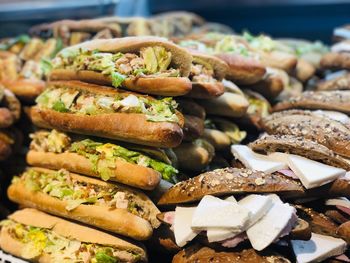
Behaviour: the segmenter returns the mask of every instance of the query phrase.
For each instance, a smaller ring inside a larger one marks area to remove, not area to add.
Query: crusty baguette
[[[319,116],[308,111],[294,110],[289,110],[275,113],[263,119],[261,123],[263,129],[270,134],[293,135],[316,141],[332,150],[337,154],[347,157],[350,157],[350,129],[341,123],[339,122],[325,117]]]
[[[324,54],[320,62],[321,67],[325,69],[350,69],[350,54],[346,52],[337,53],[333,52],[329,52],[329,53]]]
[[[89,135],[93,135],[103,137],[157,147],[174,147],[180,144],[183,136],[182,127],[184,122],[182,114],[179,112],[176,113],[179,119],[179,123],[169,122],[156,122],[148,121],[144,114],[132,113],[112,113],[106,114],[88,115],[67,113],[63,113],[49,109],[33,106],[28,112],[33,123],[39,127],[55,129]],[[58,87],[62,86],[80,91],[85,91],[93,93],[115,96],[121,93],[132,94],[107,87],[90,84],[77,81],[59,81],[49,83],[48,86]]]
[[[306,91],[297,97],[293,97],[288,100],[279,103],[274,106],[273,111],[281,111],[291,109],[302,109],[319,110],[317,109],[326,110],[337,111],[345,113],[350,115],[350,91],[346,90],[339,91],[336,90],[332,91]]]
[[[331,150],[315,141],[291,135],[268,135],[262,137],[251,143],[248,146],[257,152],[269,153],[276,152],[285,152],[305,157],[309,159],[324,163],[332,166],[342,168],[346,170],[350,170],[350,164],[345,160],[341,157],[337,155]]]
[[[108,206],[88,205],[81,204],[76,208],[70,211],[66,210],[67,202],[51,196],[42,192],[34,192],[25,187],[23,180],[18,182],[12,183],[8,189],[8,195],[11,200],[27,207],[33,207],[60,216],[76,220],[88,224],[119,234],[139,240],[149,239],[152,234],[152,225],[156,227],[160,225],[156,219],[151,222],[129,212],[125,209],[120,209],[116,208],[112,210]],[[142,193],[120,185],[118,187],[125,189],[141,197],[144,201],[144,205],[148,206],[152,212],[152,217],[156,215],[159,211],[148,197]],[[71,174],[72,178],[82,182],[90,183],[95,185],[106,186],[111,185],[111,184],[95,179],[74,174]],[[56,171],[39,168],[31,168],[36,170],[51,173]]]
[[[293,71],[295,68],[297,64],[297,57],[293,55],[284,52],[276,51],[273,51],[269,52],[259,52],[260,58],[261,63],[266,67],[268,67],[277,68],[285,71],[289,73]]]
[[[270,100],[272,100],[278,96],[283,90],[284,89],[284,85],[283,81],[280,77],[280,76],[276,75],[272,74],[274,75],[266,75],[263,79],[258,82],[248,86],[248,88],[256,92],[261,94],[266,98]]]
[[[300,81],[304,83],[305,82],[308,80],[315,74],[316,70],[315,66],[309,62],[302,58],[299,58],[298,61],[297,65],[295,69],[295,77]]]
[[[16,222],[26,225],[49,229],[57,234],[72,240],[77,240],[83,242],[108,246],[134,253],[140,256],[140,260],[147,260],[147,255],[145,249],[142,245],[130,242],[103,232],[53,216],[44,213],[34,209],[27,208],[22,210],[17,211],[9,216],[9,219],[13,220]],[[11,237],[8,231],[8,227],[5,226],[1,228],[0,239],[0,246],[2,250],[19,257],[22,257],[22,252],[25,245],[19,241]],[[32,262],[39,262],[48,263],[52,261],[48,254],[43,253],[39,258],[33,258],[29,260]]]
[[[218,98],[209,99],[205,100],[198,100],[197,102],[205,108],[206,113],[220,116],[235,117],[239,117],[243,116],[246,112],[248,108],[249,104],[246,98],[242,95],[236,94],[230,92],[226,92]]]
[[[193,202],[200,200],[203,196],[208,195],[222,196],[232,194],[255,193],[277,193],[283,196],[290,196],[303,194],[304,192],[303,188],[300,183],[278,174],[267,175],[264,173],[247,169],[230,168],[219,169],[199,175],[186,181],[181,182],[175,185],[164,194],[158,203],[160,205],[168,205]]]
[[[266,72],[265,68],[260,62],[256,60],[251,58],[247,58],[241,55],[235,54],[219,54],[217,56],[228,64],[229,68],[226,78],[232,81],[237,84],[246,84],[246,85],[255,83],[262,79]]]
[[[203,138],[207,140],[208,142],[214,146],[215,150],[219,150],[229,149],[227,148],[231,145],[231,141],[230,137],[223,132],[219,130],[214,129],[210,129],[206,128],[205,130],[204,128]]]
[[[29,165],[34,166],[57,170],[62,169],[62,168],[72,172],[95,177],[100,177],[99,173],[94,169],[91,161],[86,157],[76,153],[66,152],[62,153],[42,152],[31,150],[27,153],[26,159]],[[113,170],[114,177],[111,177],[110,180],[146,190],[152,190],[159,184],[161,177],[160,173],[150,168],[127,162],[119,158],[115,160],[115,168],[109,168]]]
[[[190,115],[184,115],[185,120],[184,129],[183,127],[184,139],[186,141],[190,141],[194,140],[198,138],[203,134],[204,130],[204,120],[198,117]]]
[[[213,262],[218,263],[228,263],[226,262],[235,263],[262,263],[271,262],[290,263],[290,261],[282,256],[274,255],[262,256],[257,253],[254,249],[246,249],[239,251],[235,251],[225,252],[217,251],[208,247],[203,247],[199,245],[196,245],[191,247],[184,249],[174,256],[172,263],[194,263],[192,262],[201,263]]]
[[[9,81],[11,80],[6,81],[6,80],[2,81],[5,87],[12,91],[21,101],[29,102],[33,103],[35,99],[45,88],[45,82],[41,80],[27,79],[18,79]]]
[[[316,90],[322,91],[331,90],[349,90],[350,88],[350,73],[346,73],[346,74],[340,76],[329,80],[324,80],[316,84]]]
[[[128,78],[124,81],[122,85],[126,88],[133,91],[142,93],[165,96],[181,96],[186,94],[192,89],[192,85],[189,79],[185,77],[161,77],[143,78]],[[55,69],[50,72],[49,79],[53,81],[56,80],[78,80],[101,85],[112,85],[112,80],[110,76],[97,72],[86,70],[77,71],[69,69]]]
[[[178,162],[179,168],[189,171],[200,171],[206,167],[210,162],[215,154],[213,146],[208,143],[202,144],[198,144],[189,142],[185,142],[173,149],[173,150],[176,155]]]

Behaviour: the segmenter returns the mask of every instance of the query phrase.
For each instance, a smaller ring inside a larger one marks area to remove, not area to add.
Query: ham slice
[[[283,170],[279,170],[278,172],[284,175],[293,179],[295,179],[299,180],[299,178],[297,176],[292,170],[288,169],[281,169]]]
[[[237,246],[240,243],[244,241],[248,238],[245,232],[244,232],[232,238],[222,241],[221,244],[224,247],[229,248],[233,248]]]

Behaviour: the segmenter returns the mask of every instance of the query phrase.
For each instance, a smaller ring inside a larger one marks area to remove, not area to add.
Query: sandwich
[[[350,65],[349,60],[350,56],[349,51],[350,44],[348,39],[343,41],[335,44],[331,47],[331,51],[323,55],[323,56],[320,62],[322,68],[327,69],[335,70],[342,69],[350,69]]]
[[[346,90],[350,89],[350,73],[347,73],[347,71],[341,71],[333,74],[336,74],[332,76],[326,76],[326,79],[321,81],[316,84],[316,90],[322,91],[341,90]]]
[[[302,240],[309,240],[311,236],[311,230],[307,222],[298,218],[296,213],[296,209],[289,204],[282,202],[278,196],[273,194],[267,195],[248,194],[239,200],[232,196],[227,197],[223,199],[209,195],[205,195],[197,205],[185,206],[177,205],[174,211],[167,211],[157,216],[163,223],[168,225],[174,231],[174,243],[180,248],[188,244],[197,242],[205,245],[217,247],[224,249],[232,249],[240,246],[249,241],[252,247],[257,251],[261,251],[267,248],[274,243],[283,240],[297,239]]]
[[[190,75],[189,77],[192,82],[192,90],[185,96],[200,99],[207,99],[220,96],[224,93],[225,89],[223,83],[220,83],[225,76],[228,70],[227,64],[218,58],[214,56],[207,55],[203,53],[196,51],[191,51],[192,56],[193,58]]]
[[[179,169],[187,171],[191,171],[198,172],[202,170],[210,163],[213,158],[215,154],[215,149],[212,144],[205,139],[200,138],[190,142],[184,142],[177,147],[173,148],[173,150],[177,158],[178,164]]]
[[[278,174],[287,179],[291,179],[303,187],[303,193],[298,196],[299,199],[303,199],[321,196],[322,194],[330,196],[349,196],[350,190],[346,173],[349,169],[349,163],[344,159],[333,152],[326,147],[316,142],[299,137],[289,135],[279,136],[264,136],[249,144],[249,147],[244,145],[232,145],[231,150],[236,160],[236,167],[244,167],[266,173],[270,176]]]
[[[258,82],[251,85],[245,86],[245,87],[261,94],[266,98],[272,101],[284,90],[285,86],[285,78],[289,78],[284,76],[286,73],[281,70],[272,68],[266,68],[267,72],[264,77],[263,79]]]
[[[215,249],[197,244],[186,248],[182,250],[173,257],[172,263],[187,263],[196,262],[201,263],[213,261],[213,262],[220,263],[232,262],[233,263],[252,263],[250,262],[259,263],[272,262],[287,263],[291,262],[286,258],[277,254],[265,254],[261,255],[253,249],[244,249],[237,251],[227,251],[223,250]]]
[[[0,246],[2,250],[29,261],[30,262],[125,262],[143,262],[147,261],[147,255],[144,247],[138,244],[135,244],[115,236],[84,226],[53,216],[44,213],[34,209],[26,208],[28,209],[19,210],[8,216],[8,219],[1,221]]]
[[[57,129],[64,131],[96,136],[102,137],[156,147],[174,147],[180,144],[183,136],[182,128],[183,126],[183,115],[176,110],[176,104],[171,98],[155,99],[151,97],[137,94],[97,85],[85,83],[77,81],[58,81],[49,83],[45,91],[36,99],[37,105],[30,108],[29,115],[32,121],[36,126],[44,128]]]
[[[226,79],[230,80],[237,84],[244,84],[246,85],[255,83],[262,79],[265,74],[266,70],[262,63],[260,62],[256,53],[251,50],[246,42],[238,39],[234,36],[215,33],[204,34],[191,37],[177,41],[181,46],[214,55],[223,60],[228,66],[228,70],[226,75]]]
[[[111,25],[98,21],[90,19],[75,21],[77,20],[62,20],[51,23],[46,23],[37,25],[31,28],[29,31],[31,35],[37,36],[45,38],[52,37],[61,39],[65,47],[73,45],[92,39],[107,38],[111,38],[120,37],[121,31],[120,26],[115,24]]]
[[[184,95],[190,91],[192,86],[188,78],[191,68],[192,57],[190,53],[184,49],[162,38],[154,37],[127,37],[118,39],[98,40],[90,41],[64,49],[56,55],[52,62],[52,70],[49,77],[52,80],[79,80],[102,85],[108,85],[117,88],[121,87],[127,89],[137,92],[156,95],[167,96],[179,96]]]
[[[230,148],[228,147],[232,144],[240,143],[243,139],[244,140],[247,134],[246,132],[241,130],[235,123],[226,119],[218,117],[211,117],[205,120],[205,127],[203,137],[205,139],[212,145],[213,145],[216,151],[220,151]]]
[[[322,145],[324,145],[335,153],[349,159],[350,155],[348,142],[350,137],[350,131],[348,127],[341,122],[332,118],[328,117],[323,114],[319,114],[308,111],[296,110],[287,110],[289,111],[276,112],[264,118],[261,122],[262,127],[268,134],[283,135],[292,135],[315,141]]]
[[[109,231],[139,240],[145,240],[151,237],[154,228],[156,228],[160,225],[155,215],[160,212],[150,199],[142,193],[122,185],[109,183],[99,180],[71,173],[62,169],[57,171],[33,167],[35,168],[29,168],[19,177],[14,177],[8,191],[8,197],[13,201],[27,207],[32,207],[60,216],[71,219]]]
[[[299,96],[292,97],[286,101],[280,102],[274,106],[273,111],[281,111],[293,109],[323,110],[327,111],[331,111],[342,112],[346,114],[350,114],[350,106],[349,102],[350,98],[350,91],[341,91],[336,90],[332,91],[305,91]]]
[[[0,85],[0,127],[1,129],[10,127],[12,125],[19,120],[21,111],[21,105],[20,103],[14,94],[9,90]]]
[[[335,223],[340,224],[346,223],[346,222],[350,220],[350,209],[349,211],[350,206],[350,202],[348,198],[342,197],[338,197],[340,198],[334,198],[326,199],[325,202],[326,207],[325,215],[332,219]]]
[[[294,70],[297,64],[297,57],[290,52],[290,48],[286,46],[282,43],[276,40],[275,40],[268,36],[262,34],[258,36],[254,36],[247,32],[243,32],[245,33],[241,36],[237,36],[238,38],[242,38],[248,42],[250,48],[258,53],[260,62],[266,67],[278,68],[287,72]]]
[[[197,102],[204,108],[207,114],[220,116],[231,117],[239,117],[243,116],[246,112],[249,106],[248,102],[241,90],[234,84],[230,81],[224,80],[223,83],[225,87],[225,93],[220,96],[216,98],[198,100]]]
[[[31,135],[31,140],[30,149],[27,154],[27,161],[29,165],[57,170],[63,168],[71,172],[77,173],[100,178],[105,181],[109,180],[121,183],[145,190],[153,190],[159,183],[161,178],[171,182],[175,182],[174,178],[178,172],[172,165],[171,162],[164,151],[156,148],[142,147],[133,145],[107,142],[104,140],[79,136],[75,136],[54,130],[50,131],[40,130]]]

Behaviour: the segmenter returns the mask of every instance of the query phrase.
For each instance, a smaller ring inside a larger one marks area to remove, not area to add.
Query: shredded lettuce
[[[52,107],[53,110],[64,113],[64,112],[68,112],[69,111],[66,107],[64,103],[60,100],[59,100],[55,102]]]
[[[115,87],[119,87],[123,83],[126,78],[127,77],[117,72],[112,72],[111,75],[112,81],[112,85]]]
[[[108,248],[106,248],[106,249],[98,251],[95,256],[96,262],[97,263],[116,263],[117,261],[117,259],[116,258],[111,256],[112,252],[113,253],[112,249]]]

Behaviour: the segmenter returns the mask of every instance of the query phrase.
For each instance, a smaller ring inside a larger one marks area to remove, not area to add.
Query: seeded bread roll
[[[200,263],[214,262],[217,263],[228,263],[226,262],[235,263],[264,263],[269,262],[290,263],[290,261],[282,256],[272,255],[268,255],[262,256],[257,253],[254,249],[246,249],[239,251],[223,252],[217,251],[208,247],[203,247],[199,245],[196,245],[191,247],[184,249],[174,256],[172,263],[191,263],[195,262]]]
[[[345,160],[341,157],[337,155],[331,150],[324,146],[314,141],[310,140],[304,138],[291,135],[268,135],[262,137],[251,143],[248,146],[257,152],[267,153],[278,152],[285,152],[305,157],[309,159],[321,162],[335,167],[342,168],[346,170],[350,170],[350,163]]]
[[[350,91],[319,91],[315,92],[311,91],[306,91],[299,96],[290,98],[289,100],[281,102],[275,105],[273,109],[275,111],[281,111],[291,109],[302,109],[319,110],[317,109],[326,110],[337,111],[347,113],[345,114],[350,114]]]
[[[350,89],[350,73],[348,73],[329,80],[325,80],[320,82],[316,85],[316,90],[322,91],[331,90],[346,90]]]
[[[283,196],[303,195],[304,190],[300,183],[293,180],[289,179],[282,175],[276,174],[267,174],[257,171],[253,171],[249,169],[241,169],[229,167],[230,168],[219,169],[209,172],[204,173],[188,180],[178,183],[168,190],[161,198],[158,203],[160,205],[170,205],[194,202],[200,200],[203,196],[208,195],[220,196],[232,194],[263,193],[276,193]]]
[[[320,62],[321,67],[325,69],[335,69],[333,70],[342,69],[350,69],[350,53],[344,52],[339,53],[331,52],[330,53],[326,53],[322,58]]]
[[[348,158],[350,157],[350,129],[346,126],[339,122],[328,118],[316,115],[309,111],[293,110],[278,112],[264,118],[261,123],[262,127],[268,134],[289,135],[297,136],[316,141],[330,149],[335,153]]]

